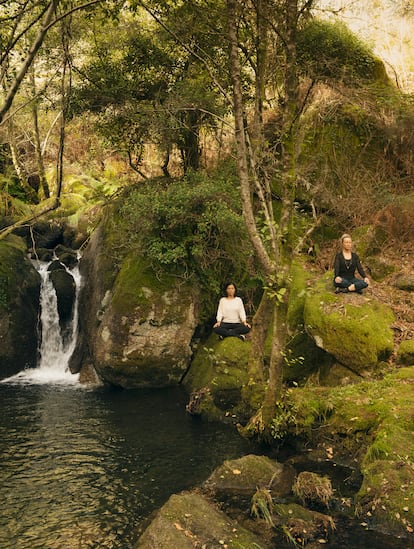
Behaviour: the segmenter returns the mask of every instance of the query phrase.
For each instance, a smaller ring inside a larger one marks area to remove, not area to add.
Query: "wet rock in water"
[[[10,235],[0,243],[0,379],[8,377],[27,367],[34,367],[37,360],[38,336],[37,329],[41,278],[26,255],[26,247],[24,242],[14,235]]]
[[[289,465],[281,464],[265,456],[251,455],[246,455],[239,459],[226,461],[213,472],[203,485],[204,489],[218,497],[239,495],[252,497],[258,487],[267,488],[272,496],[282,497],[290,494],[295,475],[294,469]]]
[[[39,260],[39,261],[48,262],[52,261],[54,255],[52,250],[44,248],[37,248],[31,252],[31,258]]]
[[[53,260],[48,267],[48,272],[59,271],[57,270],[64,271],[66,270],[64,265],[58,260]]]
[[[78,261],[77,252],[73,250],[62,245],[58,245],[54,251],[56,255],[60,262],[70,269],[77,265]]]
[[[54,270],[49,274],[56,292],[59,321],[63,337],[66,337],[69,325],[73,317],[76,293],[76,285],[73,276],[65,270],[57,269],[59,270]]]
[[[245,529],[221,511],[205,497],[196,493],[187,492],[176,495],[172,495],[166,503],[157,513],[154,519],[144,532],[135,546],[135,549],[192,549],[198,547],[214,548],[225,547],[232,549],[264,547],[259,537]]]
[[[328,515],[307,509],[297,504],[292,503],[290,504],[274,504],[272,510],[272,518],[274,525],[282,527],[286,537],[295,543],[302,547],[314,541],[327,542],[329,535],[335,528],[334,520]]]
[[[234,416],[239,418],[245,415],[245,404],[243,400],[243,388],[248,382],[249,377],[247,365],[250,343],[241,341],[234,337],[228,337],[221,342],[216,334],[212,334],[204,344],[198,348],[190,367],[182,382],[183,385],[191,395],[188,412],[203,415],[211,419],[222,420]],[[251,415],[251,409],[247,415],[247,418]]]
[[[191,342],[198,320],[197,314],[199,301],[198,290],[191,282],[184,282],[178,278],[156,272],[141,258],[132,253],[124,259],[120,268],[114,266],[113,255],[110,247],[114,244],[105,242],[105,232],[98,228],[91,239],[80,264],[81,271],[88,284],[81,289],[79,303],[79,332],[78,345],[83,351],[76,355],[91,363],[101,379],[113,385],[128,388],[163,387],[178,385],[189,366],[192,356]],[[81,367],[73,362],[70,370],[75,371]]]

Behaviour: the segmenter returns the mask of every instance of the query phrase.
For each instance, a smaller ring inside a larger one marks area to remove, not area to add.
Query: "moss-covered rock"
[[[246,455],[239,459],[226,461],[213,472],[203,485],[203,488],[217,497],[238,495],[252,497],[257,488],[267,488],[273,497],[286,497],[291,491],[295,474],[294,469],[288,465],[281,464],[265,456],[253,455]]]
[[[307,509],[300,505],[293,503],[288,504],[276,503],[272,507],[273,515],[273,521],[275,525],[281,527],[285,533],[286,537],[299,546],[304,546],[314,541],[318,541],[318,546],[328,540],[330,532],[335,529],[335,524],[333,520],[330,516],[314,511]]]
[[[92,364],[103,380],[115,385],[125,387],[160,387],[178,384],[189,365],[192,352],[190,345],[197,322],[197,294],[191,284],[166,274],[158,275],[145,262],[142,258],[132,253],[126,256],[118,267],[112,258],[113,236],[108,225],[104,224],[93,236],[81,262],[81,270],[89,285],[83,287],[80,298],[80,336],[79,345],[69,366],[73,372],[79,371],[82,364]]]
[[[347,384],[359,382],[361,378],[350,369],[340,364],[334,362],[331,364],[323,364],[319,370],[319,382],[323,385],[332,386],[332,387],[340,385],[347,385]]]
[[[249,379],[247,368],[250,342],[242,341],[235,337],[228,337],[221,341],[216,334],[212,334],[204,344],[196,352],[190,368],[183,380],[183,384],[190,394],[204,389],[203,399],[199,403],[198,413],[212,419],[222,419],[230,416],[249,415],[250,409],[246,410],[247,403],[244,398],[244,388],[248,385]]]
[[[18,237],[11,235],[4,240],[0,241],[0,378],[4,378],[17,373],[25,368],[35,366],[37,359],[38,337],[37,333],[40,289],[40,277],[30,261],[26,255],[26,247],[24,241]]]
[[[376,368],[379,362],[387,359],[393,351],[393,333],[390,327],[394,319],[393,311],[387,306],[376,301],[369,297],[353,293],[334,295],[330,273],[318,281],[313,287],[313,291],[308,293],[306,300],[304,314],[306,330],[318,346],[334,357],[336,361],[360,375]]]
[[[364,264],[367,268],[370,275],[376,281],[381,281],[394,272],[396,268],[394,265],[379,256],[370,256],[365,259]]]
[[[125,387],[159,387],[178,383],[188,367],[191,356],[190,342],[197,322],[195,307],[196,300],[195,293],[188,284],[178,284],[176,279],[167,276],[159,277],[138,258],[129,256],[124,262],[115,281],[112,296],[102,316],[97,333],[97,344],[95,348],[95,366],[99,374],[107,381]]]
[[[414,365],[414,340],[405,340],[400,343],[397,352],[397,359],[398,363],[406,365]]]
[[[314,341],[305,330],[304,314],[305,304],[312,282],[309,272],[305,263],[296,260],[292,265],[291,272],[291,283],[289,295],[288,310],[287,314],[289,330],[289,339],[287,345],[285,356],[284,375],[284,380],[290,382],[294,381],[299,382],[304,380],[319,369],[325,364],[329,364],[332,360],[330,356],[317,346]]]
[[[134,549],[194,549],[194,547],[209,547],[213,548],[226,547],[230,549],[235,549],[259,547],[264,547],[259,537],[245,529],[227,516],[206,498],[200,494],[188,492],[172,496],[158,512],[155,518],[139,539]]]

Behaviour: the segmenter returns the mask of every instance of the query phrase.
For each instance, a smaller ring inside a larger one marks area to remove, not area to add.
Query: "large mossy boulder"
[[[37,330],[38,322],[40,287],[40,276],[26,255],[26,246],[21,238],[15,236],[11,236],[0,242],[0,379],[11,376],[28,367],[35,367],[37,359],[38,339],[38,334]]]
[[[127,388],[138,387],[161,387],[178,384],[188,367],[192,353],[190,345],[197,322],[197,296],[191,285],[177,278],[163,274],[158,276],[145,262],[142,258],[131,254],[126,257],[118,269],[111,258],[111,242],[103,228],[96,232],[81,262],[81,271],[86,281],[81,292],[80,316],[81,320],[80,331],[82,335],[77,352],[70,365],[72,371],[78,371],[80,365],[92,364],[102,379],[114,385]]]
[[[380,362],[385,360],[391,355],[394,345],[391,325],[394,319],[394,314],[389,307],[376,301],[367,294],[363,295],[352,293],[335,295],[333,291],[330,273],[318,281],[307,295],[304,311],[305,329],[319,347],[334,357],[337,362],[358,374],[362,375],[375,369]]]
[[[212,334],[208,339],[197,351],[192,362],[191,366],[184,379],[183,384],[189,393],[200,396],[197,403],[197,409],[192,412],[213,419],[223,419],[227,417],[248,415],[252,411],[246,409],[247,403],[244,398],[244,388],[248,385],[249,378],[247,366],[250,346],[250,342],[242,341],[235,337],[228,337],[221,341],[216,334]]]
[[[242,527],[220,510],[204,496],[194,492],[185,492],[171,497],[158,512],[154,519],[144,532],[135,546],[135,549],[193,549],[197,547],[214,548],[225,547],[232,549],[265,547],[259,537]]]

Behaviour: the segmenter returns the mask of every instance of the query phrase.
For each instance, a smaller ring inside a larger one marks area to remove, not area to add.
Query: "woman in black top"
[[[336,288],[336,292],[353,292],[362,293],[362,290],[369,285],[369,281],[362,266],[358,255],[352,251],[352,240],[349,234],[343,234],[340,240],[342,250],[336,254],[334,266],[334,284]],[[362,279],[355,277],[355,271],[357,270]]]

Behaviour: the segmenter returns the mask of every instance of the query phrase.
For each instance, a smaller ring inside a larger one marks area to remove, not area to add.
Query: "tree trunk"
[[[182,155],[184,172],[185,174],[190,169],[196,171],[200,168],[200,145],[199,141],[200,121],[200,115],[195,111],[190,111],[184,114],[183,127],[182,133],[183,139]]]
[[[287,333],[287,313],[289,292],[286,292],[281,300],[276,299],[273,312],[272,337],[272,343],[269,368],[269,376],[268,383],[262,408],[262,415],[264,424],[267,428],[275,416],[275,412],[277,403],[281,398],[283,387],[283,371]]]
[[[42,44],[55,14],[55,12],[59,3],[59,0],[52,0],[50,3],[44,18],[42,26],[37,35],[27,56],[7,93],[3,104],[0,108],[0,124],[3,120],[5,115],[11,107],[15,96],[36,55]]]
[[[228,22],[228,30],[230,46],[230,69],[233,88],[233,108],[235,127],[235,135],[237,147],[237,169],[240,185],[243,213],[249,237],[256,255],[266,274],[273,274],[275,267],[268,254],[260,235],[256,224],[251,192],[250,185],[248,148],[244,123],[244,114],[240,64],[238,50],[236,16],[237,0],[227,0]]]
[[[39,202],[37,194],[34,190],[29,184],[26,172],[20,160],[20,156],[18,148],[16,141],[15,133],[13,123],[10,118],[7,122],[8,141],[11,153],[12,162],[20,184],[24,191],[26,196],[30,201],[31,203],[36,204]]]
[[[34,143],[37,167],[37,169],[40,181],[40,187],[43,192],[43,198],[49,199],[50,195],[49,187],[48,185],[44,166],[39,127],[38,116],[38,104],[36,98],[36,87],[35,76],[33,68],[30,72],[30,76],[32,87],[33,94],[32,109],[32,114],[34,130]]]
[[[265,344],[272,318],[273,308],[273,301],[269,295],[269,291],[265,290],[253,320],[253,324],[254,328],[251,334],[251,347],[248,365],[250,379],[265,381],[264,361]]]

